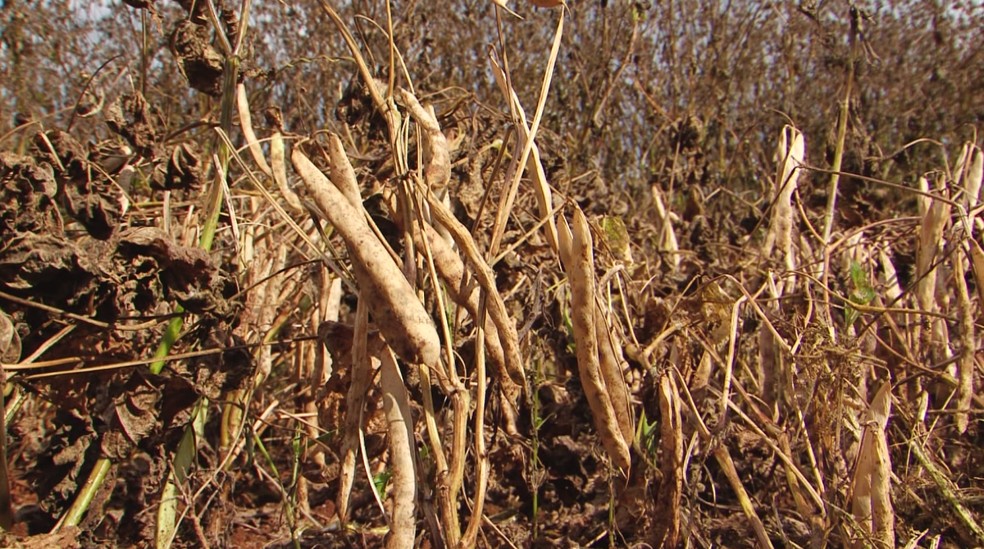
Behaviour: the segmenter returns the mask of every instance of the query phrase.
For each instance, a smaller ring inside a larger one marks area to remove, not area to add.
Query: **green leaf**
[[[388,483],[392,476],[392,473],[388,471],[384,471],[374,476],[373,481],[375,487],[377,491],[384,500],[386,491]]]
[[[873,301],[876,296],[875,291],[870,282],[867,273],[859,263],[852,261],[849,268],[849,273],[853,287],[850,297],[853,302],[865,305]]]

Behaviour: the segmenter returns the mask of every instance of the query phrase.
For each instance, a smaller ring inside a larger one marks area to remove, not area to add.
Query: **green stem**
[[[184,320],[183,314],[184,310],[180,304],[175,306],[175,313],[180,316],[175,316],[169,323],[162,337],[162,339],[154,355],[155,361],[149,365],[149,369],[152,374],[157,375],[162,371],[166,362],[166,358],[169,354],[171,349],[180,335]]]
[[[208,409],[208,399],[203,397],[199,400],[193,413],[191,424],[187,427],[173,459],[171,470],[161,494],[158,511],[156,529],[156,548],[170,547],[177,527],[178,486],[184,483],[193,462],[197,447],[197,441],[202,437]],[[206,251],[211,250],[220,217],[226,176],[231,152],[223,140],[216,142],[218,161],[215,176],[207,198],[206,214],[198,247]],[[239,69],[239,59],[234,55],[227,58],[224,71],[223,94],[220,113],[220,126],[227,135],[231,132],[235,92]],[[163,366],[164,360],[180,333],[183,323],[182,317],[176,317],[169,325],[155,356],[158,360],[151,365],[151,372],[156,367],[158,373]],[[183,308],[179,305],[175,309],[183,313]]]
[[[77,526],[81,521],[100,486],[102,485],[112,466],[111,460],[107,457],[101,456],[90,473],[78,496],[69,509],[63,516],[59,523],[54,530],[56,531],[65,526]]]
[[[830,267],[830,257],[828,250],[833,229],[837,198],[839,190],[839,181],[845,145],[847,128],[850,111],[850,101],[855,82],[855,68],[857,53],[856,35],[858,30],[852,21],[852,27],[849,38],[850,45],[848,54],[846,79],[844,95],[841,101],[838,116],[836,141],[827,192],[828,196],[825,214],[822,245],[824,250],[821,277],[825,287],[829,287],[828,282]],[[824,312],[831,337],[836,337],[831,316],[831,306],[829,293],[824,293]]]
[[[207,398],[200,398],[196,404],[192,414],[192,420],[183,435],[173,459],[171,471],[162,490],[159,502],[156,525],[155,548],[169,548],[174,538],[178,522],[177,517],[177,511],[179,499],[178,487],[186,481],[188,473],[193,463],[198,440],[204,436],[204,430],[208,412],[208,402]]]
[[[835,149],[831,169],[831,174],[828,186],[828,195],[823,236],[825,246],[829,242],[833,227],[840,175],[846,138],[846,133],[849,114],[850,97],[852,93],[854,81],[854,65],[853,58],[849,61],[848,74],[844,97],[840,103]]]

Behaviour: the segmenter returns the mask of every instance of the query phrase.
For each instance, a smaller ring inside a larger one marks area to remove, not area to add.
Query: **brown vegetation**
[[[984,294],[980,147],[983,11],[972,2],[724,2],[405,0],[258,2],[14,2],[0,3],[0,363],[5,412],[0,428],[0,522],[3,546],[473,547],[631,546],[952,547],[984,545],[979,478],[983,477],[980,322]]]

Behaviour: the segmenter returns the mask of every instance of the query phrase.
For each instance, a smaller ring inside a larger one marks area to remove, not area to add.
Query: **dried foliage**
[[[562,1],[167,2],[128,0],[122,3],[3,2],[0,11],[0,399],[0,523],[3,546],[481,547],[628,546],[983,546],[981,348],[984,272],[980,90],[984,71],[978,50],[984,14],[973,2],[704,2]]]

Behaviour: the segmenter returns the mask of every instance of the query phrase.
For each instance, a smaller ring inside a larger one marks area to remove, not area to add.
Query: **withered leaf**
[[[120,251],[125,257],[150,256],[157,261],[161,269],[160,276],[162,281],[181,303],[191,310],[201,310],[209,305],[214,296],[209,292],[217,269],[206,251],[199,248],[180,245],[162,230],[152,227],[140,227],[126,230],[120,236]]]

